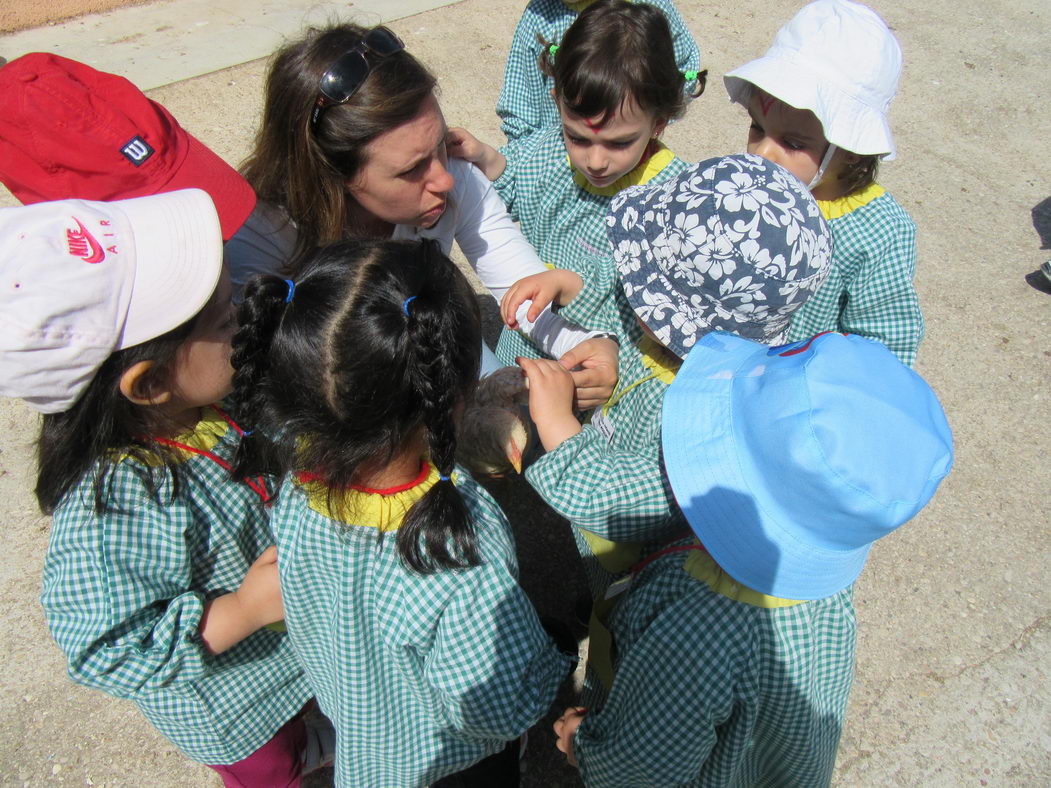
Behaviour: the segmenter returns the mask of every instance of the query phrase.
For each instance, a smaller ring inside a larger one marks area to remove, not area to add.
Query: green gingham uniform
[[[498,751],[533,725],[548,709],[570,664],[541,629],[534,609],[516,582],[517,568],[513,540],[506,518],[489,496],[461,469],[455,481],[474,522],[482,566],[421,576],[406,569],[398,556],[395,533],[387,531],[379,542],[377,528],[340,522],[312,508],[305,490],[292,480],[284,484],[272,517],[281,559],[279,565],[288,632],[298,651],[322,711],[331,719],[337,732],[336,786],[422,786],[462,769]]]
[[[224,469],[206,457],[191,455],[179,464],[178,491],[173,500],[170,473],[165,478],[156,497],[148,494],[144,481],[145,467],[128,457],[114,464],[108,477],[108,511],[101,515],[94,512],[92,471],[66,496],[55,513],[44,567],[42,602],[51,633],[67,657],[70,677],[76,682],[134,701],[149,721],[191,759],[211,765],[228,765],[247,757],[268,741],[312,696],[287,636],[264,628],[219,655],[209,655],[198,633],[204,601],[237,590],[249,567],[274,540],[258,495],[246,485],[232,482]],[[211,451],[229,459],[238,439],[229,427]]]
[[[531,137],[514,152],[508,154],[506,169],[493,185],[514,220],[520,222],[520,228],[543,262],[559,268],[582,272],[594,256],[608,254],[609,242],[606,235],[605,218],[612,197],[621,189],[637,183],[660,183],[681,173],[688,165],[662,146],[650,159],[608,187],[598,190],[588,184],[580,186],[574,178],[576,172],[569,163],[560,125],[556,124]],[[533,344],[519,333],[504,328],[495,352],[504,364],[514,364],[517,356],[539,357],[540,353]],[[657,171],[654,162],[668,162]],[[599,327],[581,322],[584,327],[594,329]]]
[[[924,322],[913,283],[916,259],[915,224],[895,199],[879,187],[869,187],[868,194],[880,194],[862,205],[850,197],[837,201],[817,201],[833,232],[834,242],[833,264],[827,279],[810,299],[795,312],[792,318],[788,341],[798,341],[825,331],[853,333],[880,341],[908,365],[912,366],[924,334]],[[845,201],[853,208],[844,214],[836,205]]]
[[[665,554],[643,569],[612,615],[612,624],[618,652],[616,677],[605,707],[586,716],[575,734],[574,746],[582,777],[588,788],[659,786],[805,786],[811,788],[829,785],[853,675],[856,632],[851,588],[824,599],[778,608],[758,607],[723,596],[685,571],[691,552]]]
[[[597,330],[611,331],[624,338],[619,356],[618,389],[610,399],[615,403],[604,416],[614,428],[611,440],[594,424],[585,424],[580,432],[538,459],[526,471],[527,480],[556,512],[570,521],[583,560],[593,598],[600,600],[610,582],[627,567],[621,559],[601,565],[583,531],[616,543],[629,544],[619,552],[630,560],[632,544],[668,538],[668,514],[677,506],[660,470],[660,410],[667,386],[644,365],[637,343],[643,338],[627,300],[620,296],[619,278],[611,256],[593,256],[582,261],[585,285],[581,292],[561,313],[567,318]],[[633,383],[651,378],[629,389]]]
[[[502,121],[502,130],[510,142],[521,139],[535,131],[560,122],[560,118],[550,94],[554,81],[541,73],[537,61],[543,49],[537,34],[551,44],[558,44],[576,17],[581,4],[575,2],[573,10],[560,0],[532,0],[527,6],[517,26],[506,63],[503,87],[495,110]],[[672,35],[677,65],[682,72],[700,70],[700,56],[697,45],[672,2],[668,0],[650,0],[650,4],[661,10],[667,18]],[[692,90],[696,83],[688,82],[685,89]]]

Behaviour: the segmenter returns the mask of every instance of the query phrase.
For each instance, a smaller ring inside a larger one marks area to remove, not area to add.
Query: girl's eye
[[[803,144],[791,139],[784,139],[784,146],[790,150],[797,151],[802,150],[806,147]]]
[[[634,140],[630,141],[627,141],[610,143],[610,146],[615,149],[626,149],[630,147],[634,144]]]
[[[587,140],[585,138],[569,135],[567,135],[567,139],[574,145],[581,145],[586,144]]]

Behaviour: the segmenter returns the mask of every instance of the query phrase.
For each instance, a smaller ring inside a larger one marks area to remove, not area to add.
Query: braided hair
[[[312,472],[335,494],[349,486],[360,472],[381,468],[423,435],[441,479],[409,510],[396,536],[399,553],[405,564],[418,573],[476,565],[479,560],[472,521],[452,478],[456,441],[455,414],[477,380],[481,331],[477,304],[470,284],[433,241],[383,241],[351,239],[317,250],[304,264],[302,275],[293,283],[271,275],[256,278],[247,285],[239,314],[240,327],[233,341],[234,401],[239,421],[258,427],[241,445],[234,474]]]

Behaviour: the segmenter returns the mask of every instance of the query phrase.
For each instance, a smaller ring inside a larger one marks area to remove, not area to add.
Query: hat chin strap
[[[812,190],[819,184],[823,177],[837,148],[834,144],[829,143],[825,153],[821,161],[818,169],[816,173],[809,183],[807,189]]]

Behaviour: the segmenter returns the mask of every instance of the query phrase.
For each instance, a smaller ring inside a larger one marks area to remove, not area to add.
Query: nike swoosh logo
[[[76,217],[72,217],[79,227],[79,233],[77,230],[67,229],[67,237],[70,253],[82,259],[87,263],[94,264],[101,262],[105,256],[104,250],[99,243]]]

